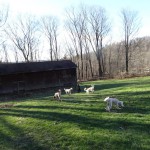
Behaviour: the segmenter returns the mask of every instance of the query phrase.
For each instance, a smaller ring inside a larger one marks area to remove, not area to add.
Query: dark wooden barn
[[[63,60],[61,61],[47,61],[39,62],[19,63],[14,63],[0,64],[0,94],[5,93],[16,93],[33,90],[39,89],[43,89],[57,87],[71,87],[71,86],[75,87],[77,83],[76,70],[76,66],[72,61],[68,60]]]

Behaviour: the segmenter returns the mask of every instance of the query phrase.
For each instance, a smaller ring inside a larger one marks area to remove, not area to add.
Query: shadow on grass
[[[65,106],[15,106],[20,109],[20,108],[27,109],[40,109],[55,110],[59,110],[57,109],[66,110],[78,110],[76,111],[80,110],[83,111],[81,110],[86,111],[97,112],[101,112],[101,113],[106,111],[104,109],[96,108],[91,108],[79,107]]]
[[[150,93],[150,89],[149,91],[127,91],[118,93],[115,95],[126,95],[124,96],[131,98],[129,97],[136,96],[137,96],[141,98],[142,97],[144,97],[148,95],[148,97]]]
[[[105,109],[103,108],[104,109],[100,108],[94,108],[80,107],[64,106],[26,106],[18,105],[20,106],[16,106],[14,107],[21,109],[19,108],[28,109],[50,109],[48,110],[53,109],[60,109],[64,110],[64,109],[68,110],[66,109],[71,110],[79,110],[83,111],[81,110],[85,111],[98,112],[102,113],[105,112]],[[122,113],[129,113],[144,114],[149,114],[150,112],[150,108],[144,108],[143,104],[141,108],[140,105],[138,108],[138,106],[133,104],[131,105],[128,104],[128,106],[126,106],[123,108],[119,110],[120,109],[115,109],[115,112]],[[93,101],[92,100],[92,103],[90,102],[92,105]],[[82,102],[82,101],[78,101],[81,102]],[[84,102],[85,104],[85,101],[83,101]]]
[[[135,120],[130,121],[126,119],[122,118],[109,118],[104,119],[103,117],[99,119],[89,117],[75,114],[71,114],[70,110],[83,111],[88,111],[101,113],[106,111],[101,109],[95,108],[80,107],[64,106],[33,106],[17,105],[19,106],[15,106],[12,108],[5,109],[1,110],[3,111],[0,115],[0,116],[4,117],[7,116],[11,117],[16,117],[31,118],[41,120],[52,121],[56,122],[55,126],[65,123],[70,123],[78,125],[80,129],[87,130],[93,130],[93,128],[104,129],[112,131],[125,132],[129,130],[135,131],[136,133],[147,134],[145,135],[150,134],[149,127],[149,125]],[[55,147],[55,145],[46,143],[44,145],[40,143],[42,141],[36,141],[33,136],[26,134],[23,129],[20,128],[11,124],[3,119],[0,118],[0,122],[5,126],[12,132],[15,133],[15,138],[5,133],[0,132],[0,140],[4,142],[0,145],[5,145],[4,143],[9,144],[5,146],[9,149],[10,148],[15,150],[19,149],[24,150],[28,149],[45,150],[49,150],[50,148],[51,147],[55,149],[61,149],[61,145],[59,148],[59,146]],[[125,107],[124,109],[120,110],[118,110],[122,113],[135,113],[137,112],[143,114],[148,114],[149,109],[139,108],[134,109],[131,107]],[[83,100],[71,100],[73,101],[77,101],[85,103],[94,102],[91,100],[87,101]],[[60,111],[65,109],[69,109],[70,113],[64,113]],[[91,147],[95,146],[96,150],[97,148],[95,141],[93,141],[92,145],[88,146]],[[70,100],[66,99],[63,104],[70,103]],[[59,110],[59,112],[50,112],[54,110]],[[121,140],[120,144],[124,144],[123,140],[122,142]],[[144,117],[140,115],[136,117]],[[112,140],[109,144],[113,144]],[[127,147],[130,149],[130,146]],[[132,144],[132,142],[129,143]]]
[[[76,99],[72,100],[74,99],[63,99],[61,100],[66,103],[70,103],[74,104],[72,103],[85,104],[91,104],[100,103],[100,101],[98,100],[93,99],[96,98],[94,96],[91,98],[88,97],[83,99],[82,97],[81,100]]]
[[[136,92],[124,92],[116,94],[115,94],[118,99],[119,97],[119,100],[121,100],[125,102],[126,106],[132,109],[134,113],[135,108],[139,113],[144,113],[142,114],[146,113],[145,114],[150,111],[150,106],[149,108],[150,104],[149,91],[140,91]],[[131,112],[130,110],[129,112]]]
[[[149,132],[149,125],[147,124],[134,122],[134,121],[131,122],[124,119],[116,118],[118,119],[105,119],[103,118],[97,119],[74,114],[66,113],[53,112],[35,111],[17,110],[7,109],[6,112],[1,113],[1,115],[17,117],[26,117],[39,119],[44,120],[54,121],[62,123],[65,122],[73,123],[77,124],[81,128],[86,129],[95,128],[99,128],[111,130],[118,130],[120,126],[124,126],[126,128],[131,128],[138,132],[142,131],[143,132]]]
[[[20,150],[34,149],[39,150],[49,150],[49,147],[42,145],[41,146],[39,142],[38,142],[33,139],[33,137],[28,134],[24,132],[24,130],[14,125],[10,124],[11,123],[2,118],[0,118],[0,122],[2,126],[3,125],[6,129],[7,127],[7,132],[6,130],[4,134],[4,130],[3,133],[1,129],[0,134],[0,148],[3,149]],[[11,134],[8,133],[11,132]],[[13,132],[13,136],[12,134]]]
[[[134,85],[136,83],[128,83],[130,82],[122,83],[118,83],[114,82],[116,83],[104,83],[96,84],[95,86],[95,90],[100,90],[111,89],[123,87],[128,86]],[[83,92],[84,87],[83,85],[82,90]]]
[[[147,115],[150,114],[150,107],[149,109],[145,108],[141,108],[136,106],[137,107],[132,106],[134,107],[127,107],[123,109],[121,109],[121,113],[131,113],[138,114],[141,115],[139,114],[145,115],[143,114]]]

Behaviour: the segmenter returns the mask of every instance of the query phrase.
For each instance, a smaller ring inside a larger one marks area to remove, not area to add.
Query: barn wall
[[[58,70],[39,72],[25,73],[6,75],[1,75],[0,78],[0,93],[18,93],[22,91],[24,92],[30,90],[40,89],[52,87],[68,87],[72,86],[75,87],[77,83],[76,76],[76,69],[74,68],[75,69]]]

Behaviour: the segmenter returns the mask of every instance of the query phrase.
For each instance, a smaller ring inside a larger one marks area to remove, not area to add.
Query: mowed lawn
[[[0,150],[146,150],[150,149],[150,77],[138,77],[140,78],[135,78],[119,80],[105,80],[85,82],[81,83],[82,93],[74,93],[71,95],[65,95],[64,90],[62,96],[62,102],[60,102],[53,100],[53,96],[54,92],[37,93],[23,98],[14,98],[7,100],[1,97],[0,108]],[[125,106],[124,108],[118,110],[114,108],[111,112],[105,112],[106,103],[102,100],[107,96],[113,96],[123,101]],[[96,85],[94,94],[86,94],[83,90],[84,87],[92,84]]]

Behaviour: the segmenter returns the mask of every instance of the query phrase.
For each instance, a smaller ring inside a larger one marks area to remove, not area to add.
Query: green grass
[[[93,84],[95,85],[95,93],[87,95],[85,92],[78,93],[74,93],[70,96],[63,94],[62,97],[62,102],[54,101],[52,97],[53,93],[52,92],[35,94],[29,97],[6,100],[1,99],[0,106],[0,150],[109,150],[146,150],[150,149],[150,77],[139,77],[141,78],[136,78],[120,80],[108,80],[88,82],[82,83],[82,91],[85,86]],[[106,103],[102,100],[107,96],[114,96],[123,101],[124,101],[125,108],[118,110],[114,108],[110,113],[105,111]]]

